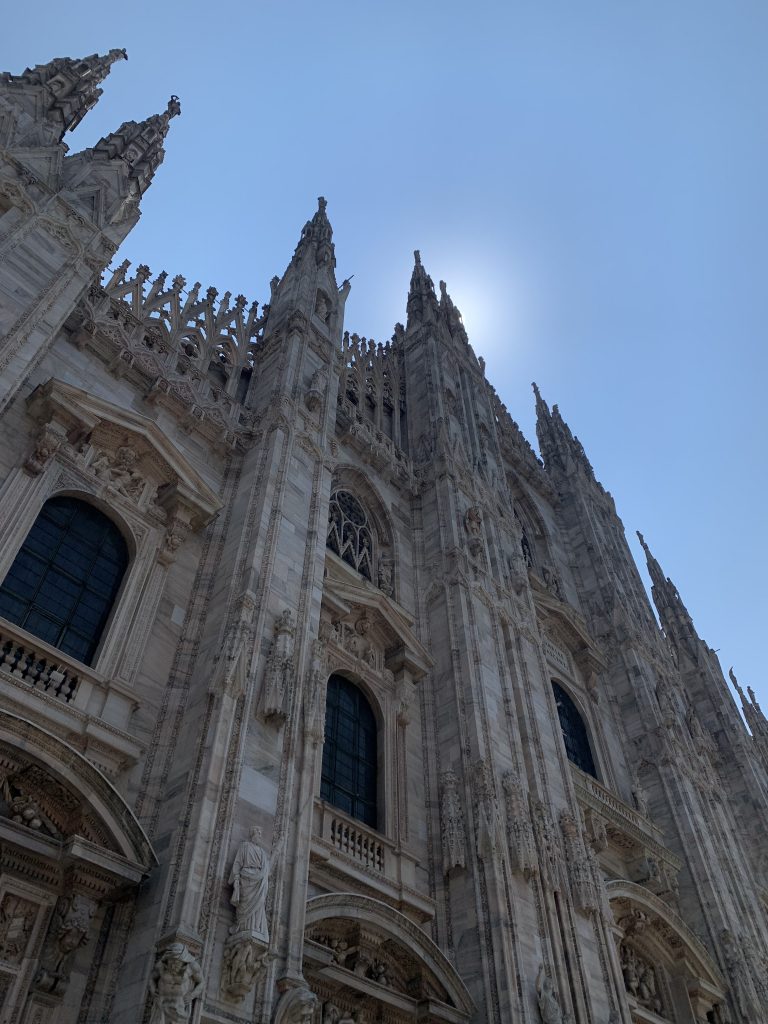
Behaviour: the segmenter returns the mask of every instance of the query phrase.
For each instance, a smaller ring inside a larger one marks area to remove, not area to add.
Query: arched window
[[[53,497],[45,503],[0,588],[0,615],[50,644],[86,664],[90,664],[98,644],[128,563],[127,546],[119,531],[109,518],[87,503],[70,497]]]
[[[327,539],[327,546],[358,572],[369,580],[373,580],[372,566],[373,562],[373,537],[368,515],[364,507],[352,493],[339,488],[331,496],[329,511],[329,523]]]
[[[321,797],[325,800],[366,824],[375,828],[377,824],[377,734],[376,721],[371,707],[360,689],[343,677],[334,674],[329,680],[327,688],[325,738],[322,763]]]
[[[585,724],[573,700],[557,681],[552,682],[559,719],[566,751],[568,759],[584,772],[597,779],[597,774]]]

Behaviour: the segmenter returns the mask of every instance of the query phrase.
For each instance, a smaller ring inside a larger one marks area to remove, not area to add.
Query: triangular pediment
[[[173,500],[188,507],[192,528],[203,527],[222,507],[219,498],[155,422],[141,415],[89,394],[81,389],[53,378],[45,384],[38,386],[27,401],[32,416],[41,424],[56,422],[72,441],[88,437],[98,438],[99,444],[108,447],[131,444],[144,449],[160,484],[173,491]]]
[[[350,619],[363,614],[370,620],[376,633],[380,636],[384,646],[386,667],[394,671],[405,665],[415,680],[423,677],[433,664],[432,658],[413,632],[414,619],[404,608],[355,571],[331,551],[326,550],[326,577],[324,584],[323,604],[329,609],[333,619]]]
[[[546,626],[551,626],[567,647],[576,663],[588,676],[605,670],[607,666],[602,654],[590,635],[584,619],[564,601],[550,593],[532,572],[530,575],[531,587],[538,618]]]

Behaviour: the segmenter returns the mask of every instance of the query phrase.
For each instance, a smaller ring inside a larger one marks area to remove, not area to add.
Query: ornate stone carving
[[[142,475],[137,468],[138,454],[135,448],[129,445],[122,445],[113,453],[99,451],[91,462],[89,467],[99,480],[104,482],[119,494],[130,499],[135,499],[141,495],[145,482]]]
[[[746,1021],[759,1020],[761,1011],[759,999],[743,952],[736,938],[730,930],[724,928],[721,934],[721,942],[727,970],[732,986],[734,1001]]]
[[[87,942],[87,934],[96,906],[94,902],[84,896],[76,894],[71,896],[61,897],[56,906],[44,944],[33,986],[36,990],[57,995],[63,994],[69,982],[71,964],[75,951]]]
[[[517,772],[510,769],[502,778],[502,786],[504,793],[507,829],[507,839],[510,856],[510,863],[513,871],[524,874],[526,878],[537,872],[534,838],[527,799]]]
[[[283,994],[277,1004],[273,1019],[274,1024],[311,1024],[319,1000],[307,987],[290,988]]]
[[[468,546],[470,551],[473,556],[477,556],[482,550],[483,544],[482,523],[483,519],[482,515],[482,511],[479,506],[470,506],[466,511],[464,517],[464,524],[465,530],[468,536]]]
[[[543,1024],[565,1024],[565,1019],[558,1000],[556,991],[553,983],[547,974],[543,963],[539,969],[536,981],[537,1000],[540,1018]]]
[[[304,399],[306,407],[312,412],[316,412],[322,405],[323,400],[327,387],[327,373],[325,369],[321,367],[314,372],[312,376]]]
[[[39,431],[36,438],[34,450],[24,464],[26,470],[31,474],[36,475],[42,472],[49,459],[53,456],[66,441],[66,436],[63,430],[51,424],[45,424]]]
[[[305,734],[317,742],[323,741],[325,729],[325,712],[327,677],[326,650],[324,640],[318,639],[313,642],[310,666],[306,682],[303,709]]]
[[[445,874],[449,874],[454,868],[466,868],[466,844],[464,819],[455,771],[449,769],[441,775],[441,833],[443,849],[443,869]]]
[[[497,851],[499,835],[499,818],[498,807],[493,788],[492,770],[489,762],[483,758],[475,763],[473,775],[473,786],[476,805],[476,836],[478,856],[484,860],[490,860]]]
[[[565,859],[571,882],[571,889],[576,906],[586,912],[591,913],[597,910],[599,901],[595,890],[593,874],[582,838],[580,827],[575,818],[568,810],[562,810],[560,817],[560,822],[565,848]]]
[[[34,925],[40,906],[34,902],[11,892],[5,892],[0,903],[0,960],[13,965],[19,965],[26,954]]]
[[[391,561],[386,555],[379,558],[377,578],[378,587],[386,596],[391,597],[394,591],[393,582],[393,566]]]
[[[539,872],[543,885],[553,891],[561,891],[564,879],[564,867],[561,848],[549,810],[541,800],[531,800],[532,818],[538,854]]]
[[[240,938],[235,937],[225,944],[223,957],[222,990],[225,995],[237,1001],[242,1000],[251,990],[266,967],[268,952],[264,943],[257,939],[244,937]]]
[[[266,913],[266,904],[269,884],[270,866],[270,858],[266,850],[261,846],[262,830],[259,826],[253,826],[250,830],[248,839],[241,842],[238,848],[229,877],[229,883],[233,888],[230,901],[235,908],[236,924],[229,930],[232,936],[257,939],[268,946],[269,934]]]
[[[292,612],[287,608],[277,619],[274,626],[274,636],[267,661],[264,680],[264,693],[262,711],[264,718],[284,721],[286,714],[285,703],[286,697],[294,683],[295,669],[293,653],[295,626]]]
[[[559,600],[564,600],[558,575],[554,569],[548,566],[544,566],[542,571],[544,583],[547,590],[555,597]]]
[[[193,1002],[203,993],[204,981],[201,968],[196,958],[184,943],[173,943],[160,952],[152,972],[149,984],[149,989],[152,999],[152,1013],[149,1024],[183,1024],[190,1019]]]
[[[663,1010],[663,1004],[660,996],[655,967],[632,947],[623,942],[620,949],[620,960],[626,991],[641,1005],[655,1013],[662,1014]]]

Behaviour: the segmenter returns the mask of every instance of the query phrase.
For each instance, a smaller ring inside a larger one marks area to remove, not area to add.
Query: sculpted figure
[[[190,1018],[192,1004],[202,993],[204,985],[202,972],[199,963],[183,943],[174,943],[161,952],[153,970],[149,986],[153,1001],[151,1024],[185,1024]]]
[[[308,1024],[312,1021],[318,1002],[317,998],[308,988],[293,988],[284,993],[277,1005],[274,1018],[274,1024]]]
[[[543,1024],[563,1024],[563,1015],[557,997],[553,983],[546,974],[543,963],[538,972],[536,984],[539,1012]]]
[[[262,829],[256,825],[250,829],[249,838],[240,844],[230,873],[229,882],[233,887],[231,902],[235,908],[236,925],[230,930],[232,934],[241,934],[260,939],[264,943],[270,942],[266,914],[266,903],[268,892],[270,860],[266,850],[260,845],[262,837]]]

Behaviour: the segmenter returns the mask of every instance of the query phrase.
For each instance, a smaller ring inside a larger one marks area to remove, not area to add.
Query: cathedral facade
[[[404,320],[385,345],[343,330],[349,281],[338,282],[326,200],[322,198],[265,305],[112,259],[140,215],[141,198],[155,176],[179,101],[143,121],[125,123],[90,149],[72,154],[63,139],[99,99],[102,82],[122,51],[80,60],[61,59],[0,78],[0,1016],[1,1024],[300,1024],[768,1024],[768,724],[748,687],[739,712],[713,651],[700,639],[679,594],[645,546],[658,619],[654,616],[613,502],[560,413],[535,391],[539,459],[487,380],[444,283],[436,288],[416,253]]]

